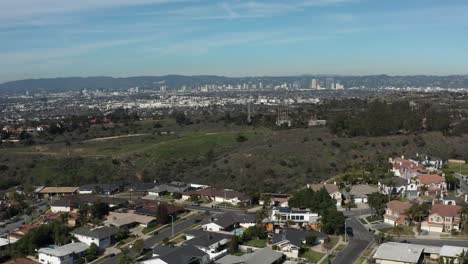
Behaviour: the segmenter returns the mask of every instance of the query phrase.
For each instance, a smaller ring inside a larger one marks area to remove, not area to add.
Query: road
[[[460,191],[463,193],[468,193],[468,184],[466,180],[463,178],[467,177],[463,175],[458,173],[454,173],[454,176],[460,180]]]
[[[368,232],[368,231],[355,217],[347,218],[347,226],[351,228],[353,234],[349,241],[348,246],[338,254],[332,262],[332,263],[337,264],[352,264],[359,258],[362,253],[372,242],[374,237],[372,233]]]
[[[159,231],[158,231],[157,235],[150,235],[150,236],[143,238],[145,239],[144,244],[145,244],[145,248],[152,248],[159,244],[160,243],[166,238],[168,238],[172,236],[171,224],[169,226]],[[196,224],[195,219],[198,219],[195,217],[189,217],[189,218],[181,220],[175,223],[174,224],[174,234],[176,234],[185,230]],[[211,217],[210,215],[201,216],[201,219],[200,219],[200,216],[197,216],[201,221],[205,220],[206,221]]]

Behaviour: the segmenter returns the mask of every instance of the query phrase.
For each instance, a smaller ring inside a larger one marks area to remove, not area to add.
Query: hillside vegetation
[[[402,154],[427,153],[444,158],[468,158],[468,136],[454,137],[445,137],[439,131],[415,135],[402,135],[375,137],[338,137],[332,134],[325,128],[302,128],[283,130],[273,130],[261,127],[239,126],[220,126],[207,129],[194,125],[172,129],[172,132],[135,135],[131,137],[118,137],[99,140],[91,140],[70,144],[56,143],[23,147],[4,148],[0,152],[0,173],[3,181],[11,180],[18,181],[31,186],[40,184],[55,185],[78,185],[95,182],[122,182],[159,180],[164,181],[180,180],[234,188],[248,192],[269,191],[290,191],[309,182],[318,182],[357,167],[371,168],[378,165],[385,164],[388,157]]]

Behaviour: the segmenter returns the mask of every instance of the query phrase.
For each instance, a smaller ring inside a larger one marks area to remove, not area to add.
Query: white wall
[[[75,234],[74,236],[81,242],[86,243],[84,244],[90,245],[93,243],[97,245],[99,248],[100,249],[104,249],[108,248],[111,244],[111,239],[109,238],[101,239],[101,240],[94,238],[89,237]]]
[[[71,207],[69,206],[51,206],[51,212],[55,213],[60,212],[69,212],[71,211]]]
[[[207,230],[208,231],[222,231],[223,229],[222,227],[214,223],[209,223],[204,225],[203,224],[203,229]]]
[[[42,253],[40,253],[39,252],[38,257],[40,263],[51,264],[73,264],[73,257],[69,255],[67,256],[62,257],[61,256],[62,260],[58,257]]]

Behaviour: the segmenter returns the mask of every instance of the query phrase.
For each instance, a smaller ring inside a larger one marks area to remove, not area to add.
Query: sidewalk
[[[344,244],[344,245],[348,244],[342,241],[342,237],[340,236],[339,235],[339,240],[338,242],[329,252],[333,253],[339,245]],[[328,253],[320,259],[317,263],[326,263],[323,261],[326,261],[330,255],[330,253]]]

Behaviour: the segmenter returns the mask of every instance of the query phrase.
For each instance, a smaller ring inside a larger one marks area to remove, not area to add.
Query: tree
[[[241,134],[238,134],[236,138],[236,141],[240,143],[247,141],[248,139],[247,137]]]
[[[98,201],[94,202],[91,207],[90,210],[91,215],[96,219],[102,219],[109,214],[110,209],[109,204],[101,202],[99,199]]]
[[[385,211],[386,204],[388,201],[388,199],[386,195],[376,192],[375,193],[371,193],[368,197],[368,201],[369,207],[373,210],[373,214],[380,216],[384,216],[383,215]]]
[[[306,244],[310,246],[314,246],[317,242],[317,237],[314,235],[308,235],[306,238]]]
[[[326,210],[325,210],[323,214],[321,216],[321,231],[326,233],[329,234],[339,234],[343,232],[344,232],[345,221],[345,217],[343,213],[336,210],[338,209],[335,208],[330,208]]]
[[[143,252],[144,248],[144,240],[142,239],[138,239],[133,243],[132,250],[136,253],[138,254],[136,255],[140,255]]]
[[[231,240],[228,245],[228,250],[230,254],[237,252],[239,249],[239,237],[237,236],[233,236]]]
[[[85,256],[86,262],[89,262],[94,260],[98,258],[99,252],[99,248],[95,243],[91,243],[90,247],[86,250]]]
[[[166,205],[161,203],[158,207],[156,214],[157,220],[159,224],[165,224],[169,222],[169,216],[168,209]]]

